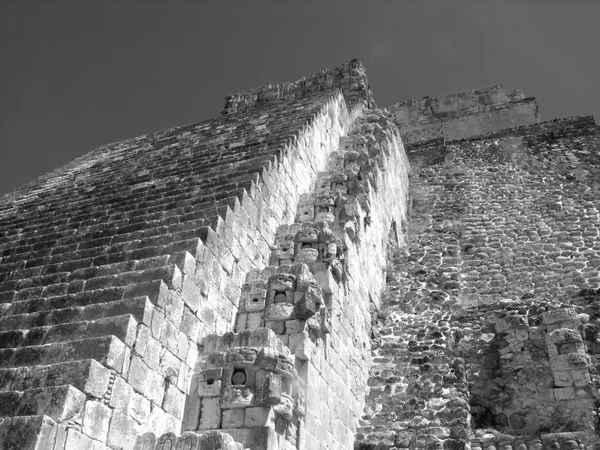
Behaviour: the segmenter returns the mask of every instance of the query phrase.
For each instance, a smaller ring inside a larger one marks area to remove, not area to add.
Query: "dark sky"
[[[378,105],[387,106],[396,101],[501,83],[508,89],[518,88],[538,99],[542,119],[593,114],[600,120],[600,1],[540,1],[316,1],[136,1],[0,2],[0,196],[102,144],[219,116],[225,95],[270,82],[290,81],[356,57],[365,63]]]

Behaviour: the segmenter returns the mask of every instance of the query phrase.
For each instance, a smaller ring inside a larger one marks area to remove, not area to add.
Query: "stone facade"
[[[535,100],[497,86],[393,105],[390,112],[376,108],[363,65],[357,59],[295,82],[264,86],[227,97],[222,117],[104,146],[0,199],[0,449],[184,450],[302,449],[528,449],[597,447],[600,307],[600,202],[600,134],[592,118],[573,118],[540,123]]]

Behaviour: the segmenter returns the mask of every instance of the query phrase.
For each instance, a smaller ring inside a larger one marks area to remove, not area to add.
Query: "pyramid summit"
[[[0,198],[0,449],[187,450],[396,449],[598,449],[597,416],[600,311],[600,130],[591,116],[540,121],[536,99],[498,85],[417,100],[377,99],[390,108],[377,108],[363,63],[355,59],[292,82],[266,85],[228,96],[215,118],[106,145]]]

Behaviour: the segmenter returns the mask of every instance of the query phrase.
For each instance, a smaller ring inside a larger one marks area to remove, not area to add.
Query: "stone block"
[[[64,450],[71,450],[92,449],[94,445],[94,441],[89,437],[80,432],[73,428],[69,428],[66,432],[66,436]]]
[[[285,321],[266,321],[265,326],[273,331],[276,335],[281,335],[285,333]]]
[[[553,370],[552,372],[554,380],[554,385],[562,387],[569,386],[573,386],[573,379],[570,371],[562,370]]]
[[[555,388],[554,391],[554,395],[555,399],[559,401],[562,400],[570,400],[575,398],[575,394],[573,388],[571,387],[567,387],[563,388]]]
[[[46,416],[40,415],[34,416],[26,416],[6,418],[0,422],[0,442],[4,449],[33,450],[48,450],[48,442],[54,442],[57,432],[57,425],[53,420]]]
[[[265,426],[267,427],[274,428],[275,414],[271,407],[250,407],[245,409],[245,418],[244,427],[250,428],[251,427],[261,427]]]
[[[204,397],[201,402],[200,417],[199,422],[198,429],[204,430],[209,429],[215,429],[220,428],[221,414],[220,401],[220,397]]]
[[[146,423],[150,415],[151,409],[151,402],[140,394],[134,392],[131,396],[130,402],[129,403],[128,414],[140,423]]]
[[[133,450],[155,450],[157,440],[155,435],[151,432],[146,432],[136,438],[135,446],[134,446]]]
[[[111,395],[109,404],[113,408],[119,409],[122,413],[127,413],[129,404],[133,391],[132,387],[127,384],[122,378],[118,377],[114,381]]]
[[[46,415],[57,422],[61,422],[74,419],[80,416],[83,410],[85,403],[85,396],[82,392],[70,385],[62,385],[64,386],[47,387],[39,389],[33,389],[25,391],[19,402],[18,414],[24,416]]]
[[[245,310],[249,312],[256,311],[260,311],[265,308],[266,298],[267,293],[266,289],[262,289],[258,290],[252,290],[248,292],[242,294],[242,299],[243,305]]]
[[[222,411],[222,417],[221,428],[238,428],[244,425],[245,412],[245,408],[236,408],[234,409],[228,409]]]
[[[291,318],[294,310],[294,305],[290,303],[276,303],[268,306],[265,312],[265,321],[276,321],[287,320]]]
[[[110,421],[112,413],[111,409],[98,401],[88,400],[85,405],[83,420],[83,430],[85,434],[97,440],[104,442],[106,441]]]
[[[135,444],[138,432],[138,424],[134,419],[114,409],[111,420],[108,433],[107,444],[110,446],[118,448],[132,448]]]
[[[575,385],[575,386],[582,387],[587,385],[591,383],[591,380],[590,375],[587,369],[583,369],[585,370],[572,370],[571,373],[572,378]]]
[[[253,390],[245,386],[237,385],[233,385],[224,387],[222,397],[222,408],[238,408],[252,406],[254,399],[254,394]]]
[[[177,440],[177,436],[172,432],[168,432],[163,434],[158,438],[155,450],[173,450],[176,448]]]
[[[200,381],[198,384],[198,388],[197,392],[200,397],[212,396],[216,396],[221,394],[221,390],[222,382],[220,379],[218,380],[213,379],[212,384],[208,381]]]
[[[176,446],[174,450],[201,450],[201,436],[194,432],[187,431],[183,433],[177,438],[177,442]]]
[[[248,313],[247,317],[245,329],[254,330],[256,329],[264,326],[263,314],[259,312]]]
[[[91,337],[104,336],[111,335],[116,337],[128,346],[133,346],[136,337],[137,327],[137,323],[132,315],[128,314],[120,316],[106,318],[95,321],[89,323],[86,336]]]
[[[285,329],[286,334],[294,334],[301,333],[305,330],[306,324],[307,323],[303,320],[289,320],[284,324],[286,324]]]
[[[191,311],[196,312],[200,303],[200,299],[202,294],[201,289],[194,281],[192,277],[184,276],[183,280],[182,287],[181,297],[185,305],[191,309]]]
[[[171,383],[167,383],[163,400],[162,407],[164,411],[172,415],[178,419],[182,418],[185,402],[186,397],[184,393],[179,390],[176,385]]]

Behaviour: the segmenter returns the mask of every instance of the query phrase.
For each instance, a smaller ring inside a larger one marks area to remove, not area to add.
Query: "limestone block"
[[[254,311],[259,311],[265,309],[266,297],[267,289],[263,289],[259,290],[253,290],[242,294],[242,299],[243,305],[245,310],[249,312]]]
[[[288,395],[281,393],[281,400],[278,404],[273,407],[275,413],[279,415],[287,420],[291,420],[293,415],[293,411],[294,403],[293,399]]]
[[[236,408],[234,409],[229,409],[223,410],[222,414],[222,418],[221,427],[226,429],[227,428],[238,428],[243,426],[245,417],[245,408]]]
[[[591,380],[590,375],[587,369],[583,370],[572,370],[571,375],[575,386],[582,387],[587,385],[591,383]]]
[[[236,330],[244,330],[248,329],[247,326],[248,314],[246,313],[238,313],[236,320],[236,324],[235,326]]]
[[[155,450],[157,440],[155,435],[151,432],[147,432],[143,434],[138,436],[137,437],[133,450]]]
[[[278,364],[279,356],[279,352],[271,348],[262,348],[259,355],[259,360],[257,365],[264,369],[268,371],[272,371],[276,369]],[[257,376],[262,373],[262,371],[258,371]]]
[[[265,326],[270,329],[274,331],[275,334],[280,335],[284,334],[285,332],[285,321],[266,321]]]
[[[219,378],[219,380],[213,380],[212,383],[205,381],[200,381],[198,384],[198,388],[197,392],[200,397],[207,397],[220,395],[222,382]]]
[[[107,437],[112,410],[107,406],[97,401],[90,400],[86,402],[83,420],[83,430],[85,434],[99,441],[105,442]]]
[[[575,398],[575,394],[573,388],[571,387],[567,387],[563,388],[555,388],[554,391],[554,395],[556,400],[570,400]]]
[[[89,437],[77,430],[73,428],[69,428],[66,432],[64,447],[65,450],[73,450],[93,448],[95,442]]]
[[[75,419],[81,414],[84,408],[86,396],[82,392],[70,385],[47,387],[39,389],[32,389],[25,391],[19,402],[19,415],[36,415],[43,414],[58,422]]]
[[[206,382],[211,383],[222,378],[223,374],[223,368],[211,368],[209,369],[205,369],[198,373],[198,380]]]
[[[110,446],[118,448],[120,447],[129,448],[133,447],[135,443],[137,435],[137,430],[138,426],[134,419],[114,409],[112,416],[108,433],[107,444]]]
[[[315,219],[314,217],[315,222],[323,222],[327,223],[331,225],[335,222],[335,216],[332,212],[326,211],[322,211],[315,214]]]
[[[275,348],[277,340],[277,338],[273,331],[267,328],[262,328],[254,330],[253,335],[251,342],[251,346],[258,347]]]
[[[517,340],[522,342],[525,341],[529,339],[529,333],[527,329],[516,329],[515,332],[515,336]]]
[[[213,429],[220,428],[221,413],[220,402],[220,397],[204,397],[201,402],[200,419],[198,429]]]
[[[295,320],[289,320],[285,322],[286,326],[285,325],[286,334],[294,334],[301,333],[305,330],[306,326],[306,321],[304,320],[299,320],[293,319]]]
[[[172,432],[167,432],[160,436],[157,442],[156,446],[156,450],[170,450],[175,448],[177,441],[177,436]]]
[[[337,291],[337,283],[330,268],[330,265],[326,262],[318,262],[310,265],[311,271],[314,277],[317,282],[321,287],[324,293],[331,294]]]
[[[573,379],[570,371],[562,370],[553,370],[552,372],[554,380],[554,384],[557,386],[572,386],[573,384]]]
[[[268,285],[269,291],[284,292],[290,289],[294,289],[295,285],[296,278],[294,275],[287,273],[276,273],[275,275],[269,278],[269,283]]]
[[[198,395],[193,395],[193,390],[191,395],[189,395],[186,400],[182,425],[182,430],[194,430],[198,429],[202,402],[202,397],[196,396]]]
[[[275,303],[277,304],[272,304],[267,307],[265,313],[265,320],[269,321],[276,320],[286,320],[291,319],[294,309],[294,305],[290,303]]]
[[[244,328],[251,330],[255,330],[259,328],[264,326],[264,321],[263,316],[261,312],[254,312],[248,314],[246,320],[246,327]]]
[[[201,436],[194,432],[188,431],[183,433],[177,438],[177,442],[176,446],[174,450],[200,450]]]
[[[230,365],[233,364],[237,367],[242,366],[253,366],[256,362],[258,358],[259,350],[258,348],[250,347],[238,347],[229,349],[226,355],[225,359],[226,363]]]
[[[123,412],[127,412],[128,408],[129,402],[133,393],[132,387],[125,382],[121,377],[117,377],[114,381],[111,395],[109,405],[114,408],[121,410]]]
[[[223,367],[225,364],[225,354],[221,352],[214,352],[207,357],[206,363],[208,367]]]
[[[319,233],[316,228],[308,227],[309,228],[304,228],[299,231],[298,232],[295,237],[295,240],[300,243],[317,243],[319,238]]]
[[[209,334],[202,339],[201,343],[203,350],[203,352],[207,354],[222,350],[220,348],[221,336],[216,334]]]
[[[303,248],[298,251],[295,257],[295,263],[302,263],[309,264],[318,260],[319,253],[317,249],[309,248]]]
[[[543,388],[538,390],[538,391],[541,396],[543,400],[551,402],[555,400],[554,395],[554,390],[552,389],[547,389]]]
[[[282,389],[282,380],[281,375],[271,373],[265,370],[261,370],[257,372],[256,383],[256,404],[259,406],[272,406],[277,404],[281,401]]]
[[[274,428],[275,414],[271,407],[250,407],[245,410],[245,418],[244,427],[250,428],[251,427],[267,427]]]
[[[322,302],[322,297],[310,291],[303,292],[301,291],[296,291],[294,297],[294,317],[297,317],[299,319],[307,319],[315,314],[320,309]]]
[[[311,340],[309,336],[307,330],[300,333],[289,334],[289,346],[290,350],[298,359],[303,360],[308,360],[314,352],[314,345]]]
[[[546,334],[546,343],[555,345],[565,343],[578,342],[582,342],[582,338],[579,332],[576,330],[568,328],[558,328]]]
[[[566,308],[562,309],[558,309],[542,313],[542,318],[545,325],[557,324],[576,321],[577,317],[577,312],[572,308]]]
[[[243,408],[253,406],[254,394],[253,390],[243,385],[232,385],[224,388],[222,398],[222,408]]]

